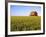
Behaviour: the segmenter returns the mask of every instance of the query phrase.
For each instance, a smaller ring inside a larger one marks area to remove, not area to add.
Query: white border
[[[8,3],[8,35],[19,34],[24,34],[31,33],[29,34],[36,33],[43,33],[43,5],[41,4],[31,4],[19,3]],[[33,31],[23,31],[19,32],[21,31],[11,32],[10,29],[10,5],[17,5],[28,6],[41,6],[41,30]]]

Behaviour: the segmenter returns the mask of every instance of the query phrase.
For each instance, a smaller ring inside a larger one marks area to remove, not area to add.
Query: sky
[[[41,16],[41,7],[39,6],[24,6],[20,5],[22,6],[18,5],[11,5],[10,8],[10,12],[11,16],[29,16],[32,11],[36,11],[38,14],[38,16]]]

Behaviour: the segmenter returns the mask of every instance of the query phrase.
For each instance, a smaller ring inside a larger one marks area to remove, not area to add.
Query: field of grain
[[[11,16],[11,31],[25,31],[36,30],[40,30],[41,28],[41,17],[39,16]]]

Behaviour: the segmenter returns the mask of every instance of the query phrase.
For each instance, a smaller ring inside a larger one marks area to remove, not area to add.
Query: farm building
[[[38,16],[38,13],[36,11],[32,11],[30,15],[31,16]]]

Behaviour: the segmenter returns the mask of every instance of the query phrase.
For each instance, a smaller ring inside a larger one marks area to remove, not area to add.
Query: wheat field
[[[40,30],[41,28],[41,16],[11,16],[11,31],[27,31],[36,30]]]

